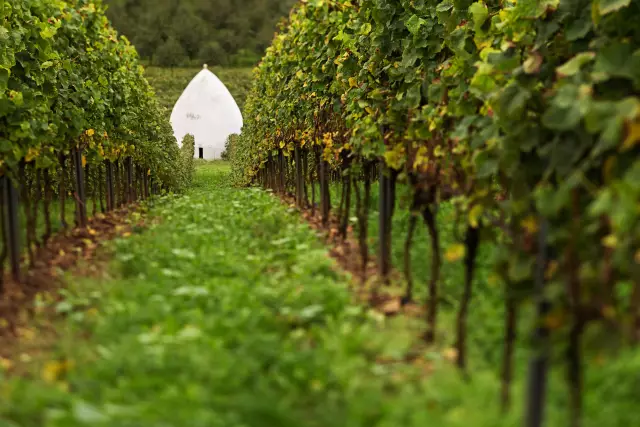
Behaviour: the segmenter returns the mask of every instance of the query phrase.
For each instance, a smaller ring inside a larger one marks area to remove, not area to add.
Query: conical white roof
[[[232,96],[223,83],[205,66],[192,80],[181,95],[174,107],[170,119],[176,139],[180,146],[185,135],[190,134],[195,137],[195,158],[201,157],[207,159],[217,159],[225,149],[226,140],[231,134],[240,134],[243,124],[243,120],[240,110]]]

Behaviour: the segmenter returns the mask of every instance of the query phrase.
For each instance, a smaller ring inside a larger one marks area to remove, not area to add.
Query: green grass
[[[155,90],[158,98],[161,104],[168,109],[170,113],[179,97],[190,82],[202,68],[171,68],[149,67],[145,69],[145,76]],[[242,110],[252,82],[252,74],[250,68],[224,68],[214,67],[210,69],[223,82],[234,98],[238,106]]]
[[[230,162],[223,160],[211,160],[195,159],[196,168],[200,168],[204,171],[205,170],[213,172],[213,171],[222,173],[226,173],[230,172],[231,168]]]
[[[423,425],[426,394],[412,392],[422,384],[415,368],[383,366],[373,363],[377,357],[402,358],[414,335],[405,325],[385,325],[352,303],[345,278],[339,275],[313,231],[266,192],[257,189],[237,190],[226,185],[225,165],[216,164],[199,167],[197,183],[186,196],[161,198],[150,211],[163,221],[140,235],[115,242],[114,278],[103,282],[74,279],[59,309],[70,314],[59,328],[64,333],[51,358],[73,359],[75,366],[65,379],[69,392],[39,381],[37,368],[33,377],[7,379],[0,381],[0,419],[10,426],[143,425],[184,426],[313,426],[336,425],[370,426],[372,422],[397,425],[416,417],[409,425]],[[99,311],[96,317],[87,316],[87,302]],[[78,341],[80,333],[88,339]]]
[[[73,360],[74,364],[59,385],[43,382],[38,364],[32,366],[33,375],[0,379],[0,425],[11,427],[137,426],[312,427],[336,426],[353,427],[508,427],[521,425],[523,376],[516,379],[513,412],[503,416],[498,407],[499,380],[492,362],[497,332],[485,327],[497,314],[483,311],[495,305],[480,283],[474,298],[472,382],[466,383],[441,355],[441,346],[423,352],[421,360],[435,370],[427,376],[418,367],[401,362],[418,336],[416,323],[399,318],[387,321],[353,303],[347,279],[338,272],[315,234],[295,213],[261,189],[233,189],[228,183],[228,164],[221,162],[200,163],[194,187],[185,195],[155,199],[148,214],[162,220],[141,233],[109,244],[115,255],[110,277],[103,280],[71,278],[63,300],[55,306],[68,316],[59,324],[60,337],[48,360]],[[627,353],[588,373],[585,426],[637,426],[640,358],[637,353]],[[548,427],[565,427],[566,392],[558,380],[551,384]],[[444,347],[451,342],[450,309],[445,307],[440,337]],[[443,285],[452,299],[459,287],[453,265]],[[420,259],[428,254],[424,236],[416,241],[415,256]],[[401,237],[403,220],[400,211],[393,225]],[[441,215],[446,235],[449,212],[444,208]],[[414,270],[421,278],[427,267],[418,263]],[[399,248],[394,247],[394,258],[398,262]]]

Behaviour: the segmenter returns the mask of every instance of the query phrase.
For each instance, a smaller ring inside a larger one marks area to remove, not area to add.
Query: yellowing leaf
[[[0,357],[0,368],[1,368],[6,371],[12,368],[13,364],[14,363],[10,360],[5,358]]]
[[[453,348],[448,348],[443,351],[443,355],[446,360],[453,363],[457,360],[458,354],[457,350]]]
[[[34,148],[29,148],[27,155],[25,156],[25,160],[26,162],[30,162],[40,155],[39,150],[38,150]]]
[[[454,262],[459,260],[463,258],[465,254],[466,250],[465,246],[462,244],[452,244],[447,250],[445,254],[445,258],[450,262]]]
[[[548,329],[555,330],[561,327],[564,323],[564,317],[562,313],[560,312],[554,312],[556,313],[551,313],[546,316],[543,321],[543,323]]]
[[[555,260],[551,260],[548,264],[545,274],[545,278],[549,280],[550,279],[552,278],[557,271],[559,266],[559,263]]]
[[[543,61],[542,55],[537,52],[532,52],[534,53],[530,54],[523,64],[523,69],[525,73],[530,74],[536,74],[540,71],[541,65]]]
[[[82,167],[85,167],[87,162],[86,158],[83,154],[82,159]]]
[[[618,244],[618,240],[616,235],[610,234],[602,239],[602,244],[606,247],[611,248],[616,248]]]
[[[357,87],[357,80],[353,77],[351,77],[348,79],[349,83],[349,87],[352,88]]]
[[[57,381],[70,367],[71,363],[64,361],[48,361],[44,366],[41,373],[41,377],[45,382],[49,383],[53,383]]]
[[[615,308],[609,305],[605,305],[601,310],[604,317],[608,319],[612,319],[615,318],[616,314]]]
[[[482,205],[477,204],[479,205],[472,206],[474,207],[469,211],[469,223],[472,227],[476,228],[478,227],[479,219],[483,212],[483,208]]]
[[[627,151],[633,148],[640,140],[640,122],[633,122],[628,125],[627,130],[627,135],[621,146],[621,151]]]
[[[532,216],[528,216],[521,221],[521,225],[529,234],[533,234],[537,232],[538,230],[538,222],[536,217]]]
[[[86,131],[86,135],[91,137],[91,135],[92,137],[95,133],[94,129],[90,129]]]

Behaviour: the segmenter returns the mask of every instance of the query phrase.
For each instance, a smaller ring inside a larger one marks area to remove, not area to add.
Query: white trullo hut
[[[195,157],[211,160],[220,158],[225,149],[225,144],[229,136],[233,134],[240,134],[243,123],[242,115],[233,97],[223,83],[208,68],[206,63],[202,70],[192,80],[181,95],[174,107],[170,119],[176,139],[180,146],[185,135],[190,134],[195,137]]]

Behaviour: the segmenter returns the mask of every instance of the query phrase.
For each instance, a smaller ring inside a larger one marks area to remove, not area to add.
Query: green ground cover
[[[257,188],[237,189],[228,185],[228,163],[200,162],[194,187],[185,195],[158,198],[149,205],[150,228],[108,244],[114,258],[107,279],[70,278],[62,301],[54,307],[66,315],[58,327],[60,338],[44,360],[30,364],[29,374],[0,379],[0,427],[141,426],[297,426],[393,427],[400,426],[502,427],[521,425],[524,375],[519,374],[514,386],[514,412],[502,416],[497,405],[499,338],[499,309],[491,299],[490,284],[478,284],[471,319],[475,324],[472,340],[472,382],[466,383],[443,356],[451,341],[451,318],[455,303],[444,304],[439,347],[423,351],[415,364],[402,361],[418,339],[419,325],[402,318],[384,320],[352,301],[348,278],[337,272],[317,236],[297,215],[268,193]],[[638,420],[634,396],[639,392],[635,374],[640,367],[640,356],[629,352],[588,371],[584,426],[631,426]],[[559,369],[554,375],[549,398],[549,427],[565,426],[566,394]],[[427,265],[418,261],[428,255],[426,238],[419,237],[414,248],[416,277],[426,277]],[[454,299],[459,274],[453,265],[444,270],[444,299]],[[407,219],[397,216],[394,225],[400,234]],[[448,213],[445,208],[440,212],[445,235]],[[394,247],[394,259],[398,262],[402,249]],[[376,229],[375,213],[371,222],[372,237]],[[523,372],[523,357],[519,357],[519,372]]]

